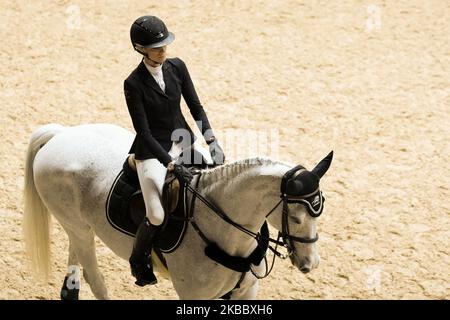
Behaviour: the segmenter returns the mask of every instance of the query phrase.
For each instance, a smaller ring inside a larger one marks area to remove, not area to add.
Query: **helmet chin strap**
[[[135,50],[141,54],[146,58],[158,66],[162,65],[163,63],[158,62],[154,60],[149,57],[148,53],[146,53],[146,52],[135,47]]]
[[[152,62],[158,65],[158,66],[161,65],[163,64],[161,63],[156,61],[150,58],[149,58],[148,54],[146,54],[146,58]]]

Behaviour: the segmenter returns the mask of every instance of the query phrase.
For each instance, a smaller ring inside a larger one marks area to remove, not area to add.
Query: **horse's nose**
[[[303,273],[305,273],[305,274],[310,272],[311,270],[311,268],[307,267],[303,267],[299,270]]]

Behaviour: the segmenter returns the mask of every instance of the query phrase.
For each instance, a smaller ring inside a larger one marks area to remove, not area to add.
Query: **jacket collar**
[[[162,69],[165,86],[165,92],[162,90],[156,81],[150,73],[146,67],[143,59],[138,67],[139,73],[145,85],[146,85],[156,91],[160,94],[167,98],[171,91],[171,83],[172,85],[170,70],[171,67],[167,60],[163,63]]]

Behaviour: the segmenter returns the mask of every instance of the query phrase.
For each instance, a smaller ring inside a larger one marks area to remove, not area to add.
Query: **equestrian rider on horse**
[[[136,132],[136,136],[129,152],[135,154],[137,172],[146,208],[146,216],[136,232],[132,253],[129,260],[132,274],[136,279],[136,285],[143,286],[149,284],[155,284],[157,280],[153,273],[151,259],[152,239],[164,220],[164,212],[160,199],[167,170],[174,173],[181,183],[189,183],[192,178],[191,172],[184,166],[174,161],[186,147],[202,148],[193,143],[196,138],[183,116],[179,105],[182,95],[207,144],[214,163],[223,165],[224,155],[213,133],[205,112],[199,100],[185,63],[179,58],[166,59],[166,48],[175,38],[174,34],[168,31],[163,21],[154,16],[144,16],[139,18],[132,24],[130,32],[131,40],[134,49],[144,56],[142,61],[124,82],[124,90],[127,106]]]

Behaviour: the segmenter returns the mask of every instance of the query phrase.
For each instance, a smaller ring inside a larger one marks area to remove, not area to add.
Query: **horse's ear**
[[[303,183],[300,181],[295,179],[291,179],[289,180],[288,180],[286,188],[286,194],[293,195],[298,195],[302,193],[303,187]]]
[[[330,166],[333,158],[333,151],[331,151],[325,158],[321,160],[311,172],[315,173],[320,179],[325,173],[326,173]]]

